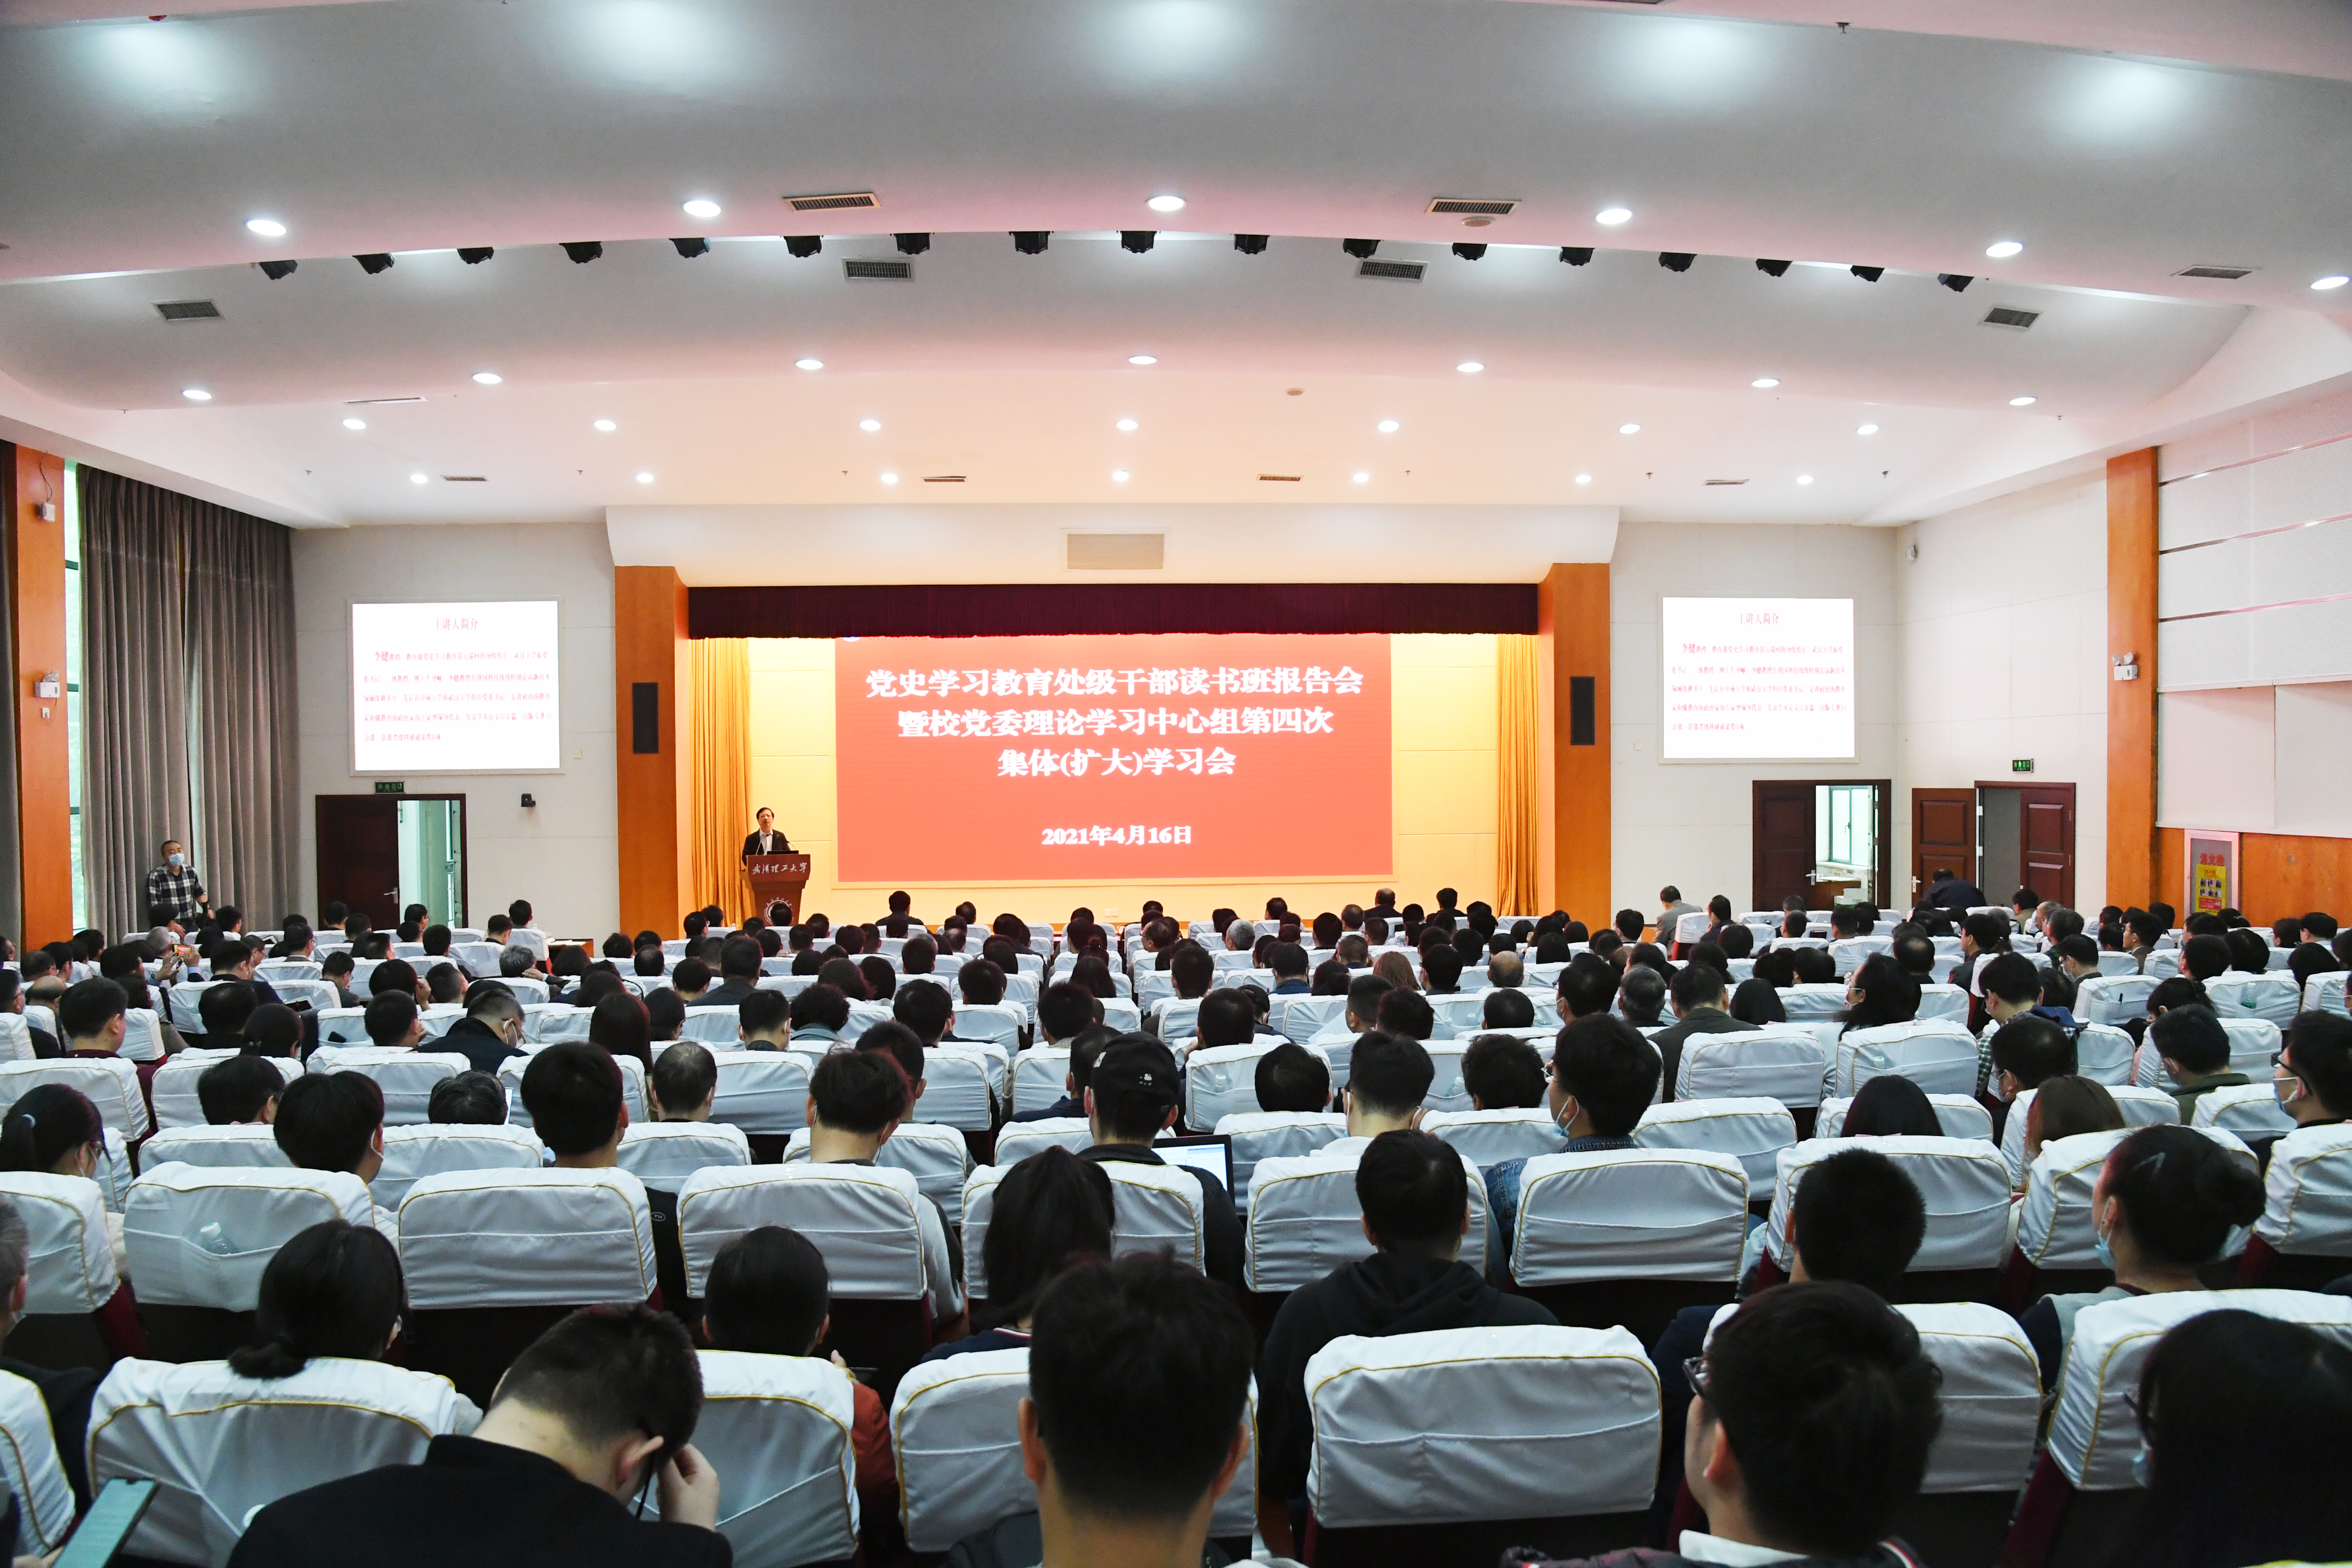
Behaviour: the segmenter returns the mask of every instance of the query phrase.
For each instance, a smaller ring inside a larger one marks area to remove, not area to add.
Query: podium
[[[806,853],[791,853],[746,857],[743,863],[746,877],[757,902],[755,912],[764,917],[766,910],[779,898],[791,905],[796,921],[802,913],[803,892],[810,873],[811,858]]]

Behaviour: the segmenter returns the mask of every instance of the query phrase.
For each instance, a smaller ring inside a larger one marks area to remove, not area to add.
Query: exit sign
[[[374,793],[380,795],[398,795],[404,794],[404,781],[395,781],[379,780],[374,783]],[[2031,763],[2021,765],[2021,771],[2031,771]]]
[[[2018,773],[2032,773],[2035,767],[2034,760],[2030,758],[2012,759],[2012,772]],[[379,788],[384,787],[379,784]]]

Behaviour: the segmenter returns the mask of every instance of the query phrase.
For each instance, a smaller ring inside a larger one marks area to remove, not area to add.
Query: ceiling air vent
[[[487,482],[487,477],[478,475],[445,475],[441,477],[445,482]]]
[[[2250,275],[2257,268],[2218,265],[2196,265],[2179,270],[2173,276],[2184,278],[2223,280],[2236,280]]]
[[[922,482],[928,484],[961,484],[967,482],[967,477],[962,475],[941,475],[938,476],[922,476]]]
[[[1380,279],[1418,282],[1422,280],[1426,263],[1372,259],[1360,261],[1358,272],[1359,278]]]
[[[859,192],[799,196],[787,196],[783,198],[793,210],[801,213],[858,209],[871,209],[878,207],[878,197],[871,192]]]
[[[1744,485],[1748,481],[1744,479],[1714,479],[1703,482],[1706,488],[1724,487],[1736,487]]]
[[[913,262],[902,259],[845,259],[844,266],[845,279],[852,279],[912,281],[914,275]]]
[[[1066,566],[1073,570],[1159,570],[1164,566],[1164,532],[1073,532],[1066,535]]]
[[[1257,477],[1260,482],[1301,482],[1301,476],[1261,473]]]
[[[1432,200],[1426,210],[1430,213],[1439,215],[1500,216],[1509,216],[1519,203],[1515,199],[1488,199],[1442,197]]]
[[[1983,318],[1981,324],[2021,330],[2030,329],[2038,319],[2040,312],[1996,306]]]
[[[154,307],[164,321],[206,321],[222,319],[222,314],[214,301],[206,300],[157,302]]]

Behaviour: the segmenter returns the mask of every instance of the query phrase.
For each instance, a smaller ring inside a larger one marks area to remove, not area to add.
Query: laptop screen
[[[1153,1152],[1168,1163],[1183,1165],[1212,1174],[1230,1193],[1232,1189],[1231,1170],[1232,1166],[1231,1138],[1223,1136],[1195,1136],[1174,1139],[1161,1139],[1153,1143]]]

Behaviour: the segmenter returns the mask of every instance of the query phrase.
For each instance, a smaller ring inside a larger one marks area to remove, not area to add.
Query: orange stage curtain
[[[1539,759],[1537,638],[1528,635],[1506,634],[1497,636],[1497,762],[1496,914],[1536,914],[1538,900]]]
[[[694,640],[690,645],[691,784],[691,898],[698,907],[716,903],[735,921],[751,910],[752,896],[740,867],[741,837],[752,828],[748,802],[748,642],[743,638]]]

